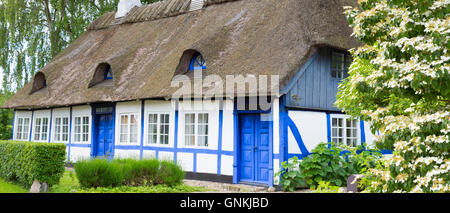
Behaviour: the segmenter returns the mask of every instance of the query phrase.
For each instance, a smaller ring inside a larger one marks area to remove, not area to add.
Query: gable
[[[282,93],[286,94],[286,106],[294,108],[302,108],[322,110],[333,111],[340,111],[334,104],[338,90],[338,85],[342,79],[337,77],[332,68],[332,56],[333,52],[350,57],[349,53],[339,50],[324,47],[317,50],[317,51],[297,73],[295,77],[291,80]]]

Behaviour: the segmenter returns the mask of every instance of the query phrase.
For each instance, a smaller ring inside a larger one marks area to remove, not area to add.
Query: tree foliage
[[[0,72],[3,72],[2,81],[3,88],[0,94],[0,104],[2,104],[11,96],[13,92],[22,87],[31,79],[34,74],[46,64],[50,62],[56,55],[84,32],[88,24],[104,13],[116,10],[119,0],[9,0],[0,0]],[[13,114],[11,110],[0,109],[0,139],[10,139]],[[144,4],[155,2],[159,0],[140,0]]]
[[[450,0],[359,0],[359,8],[346,7],[346,12],[349,22],[354,30],[353,35],[366,45],[351,51],[355,59],[350,68],[350,76],[340,86],[336,104],[346,112],[372,122],[372,132],[379,130],[380,134],[376,141],[378,148],[389,148],[394,150],[393,157],[386,158],[384,163],[367,173],[369,181],[368,191],[383,192],[450,192],[449,172],[450,128],[450,82],[449,67],[450,55],[448,51],[450,44]]]
[[[3,70],[3,87],[7,90],[13,90],[16,88],[20,88],[29,81],[32,76],[69,44],[84,32],[87,25],[103,13],[116,10],[119,0],[35,0],[31,1],[27,0],[0,0],[0,70]],[[150,3],[158,0],[142,0],[142,3]]]

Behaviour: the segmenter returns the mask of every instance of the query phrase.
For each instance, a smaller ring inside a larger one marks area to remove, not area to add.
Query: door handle
[[[257,146],[254,146],[254,150],[257,150]]]

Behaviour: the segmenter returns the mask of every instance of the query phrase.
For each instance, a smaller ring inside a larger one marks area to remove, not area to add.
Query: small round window
[[[199,70],[206,69],[206,63],[204,59],[201,54],[197,53],[192,57],[190,64],[190,70]]]

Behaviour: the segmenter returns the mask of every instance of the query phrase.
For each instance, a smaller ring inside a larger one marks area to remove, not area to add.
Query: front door
[[[113,147],[113,115],[111,114],[97,114],[96,117],[97,138],[96,139],[97,146],[96,147],[96,153],[95,157],[105,157],[109,158],[112,157]]]
[[[247,182],[251,182],[267,184],[269,181],[269,173],[270,151],[269,147],[271,138],[270,129],[270,124],[268,120],[262,119],[261,114],[240,114],[240,146],[241,150],[240,155],[240,181]]]

